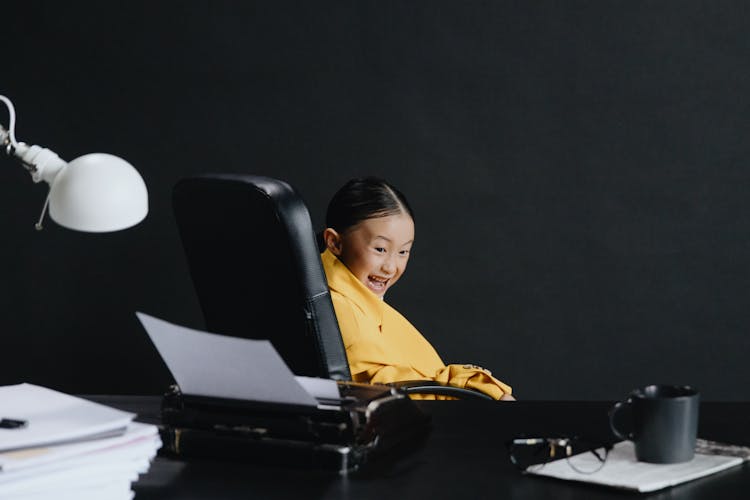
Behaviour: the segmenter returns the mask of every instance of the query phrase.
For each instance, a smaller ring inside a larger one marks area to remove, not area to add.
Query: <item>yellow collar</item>
[[[383,311],[386,303],[379,297],[372,292],[352,274],[345,264],[338,259],[330,250],[326,249],[321,255],[324,269],[330,289],[346,297],[356,304],[363,312],[366,315],[372,318],[377,318],[379,326],[382,324]]]

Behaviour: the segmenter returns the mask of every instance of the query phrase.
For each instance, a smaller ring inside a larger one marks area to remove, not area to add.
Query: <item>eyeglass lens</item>
[[[564,459],[572,469],[580,473],[591,474],[602,468],[607,458],[608,448],[580,439],[556,438],[518,438],[509,443],[510,460],[520,469],[530,472],[537,472],[548,463],[555,460]]]

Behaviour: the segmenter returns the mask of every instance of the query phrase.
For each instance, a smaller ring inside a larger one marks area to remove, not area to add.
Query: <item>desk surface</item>
[[[588,485],[521,475],[508,463],[504,441],[519,434],[609,436],[607,413],[610,402],[528,402],[500,403],[480,401],[419,402],[419,406],[432,416],[432,430],[426,442],[409,454],[346,477],[315,471],[223,461],[194,460],[182,461],[159,457],[153,463],[150,471],[135,484],[136,500],[160,499],[271,498],[347,498],[360,499],[409,498],[489,498],[495,499],[574,498],[592,499],[633,497],[655,499],[747,498],[750,490],[750,464],[659,492],[643,495]],[[750,445],[750,402],[734,403],[702,403],[699,431],[700,438]],[[100,397],[94,398],[104,403],[139,413],[144,421],[155,421],[158,417],[158,399],[151,397]]]

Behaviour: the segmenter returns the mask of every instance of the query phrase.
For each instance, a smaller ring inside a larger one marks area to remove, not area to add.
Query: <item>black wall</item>
[[[748,399],[750,217],[748,149],[750,78],[750,12],[743,1],[379,1],[131,3],[14,2],[2,8],[3,63],[0,67],[0,91],[14,100],[18,112],[17,139],[49,147],[68,160],[94,150],[121,155],[139,168],[150,190],[150,214],[143,224],[118,234],[92,235],[64,230],[48,220],[44,232],[33,230],[46,191],[10,159],[0,158],[1,298],[0,384],[28,381],[78,393],[158,393],[172,380],[133,315],[137,309],[195,328],[203,325],[170,210],[170,187],[182,176],[208,171],[247,172],[279,177],[293,184],[308,202],[315,225],[321,227],[327,198],[348,178],[367,173],[386,177],[408,195],[417,213],[417,240],[407,275],[388,297],[433,343],[446,360],[487,365],[524,399],[616,399],[636,385],[658,382],[694,384],[709,401]]]

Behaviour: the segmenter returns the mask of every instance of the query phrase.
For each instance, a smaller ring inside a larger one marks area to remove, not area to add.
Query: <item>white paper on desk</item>
[[[77,488],[99,486],[115,481],[121,481],[129,487],[130,483],[137,481],[139,475],[147,471],[150,464],[150,459],[144,456],[140,457],[126,455],[126,449],[113,455],[98,453],[88,457],[79,457],[59,464],[53,463],[35,468],[18,471],[11,474],[0,483],[0,498],[8,498],[12,495],[48,490],[53,491],[68,488]],[[133,451],[142,453],[144,449]]]
[[[0,417],[5,418],[25,420],[27,424],[24,428],[10,429],[0,429],[0,451],[32,447],[91,438],[102,435],[125,430],[126,426],[134,419],[134,414],[116,409],[39,386],[27,383],[0,387]]]
[[[0,452],[0,484],[17,476],[15,472],[20,471],[38,474],[41,466],[49,464],[53,467],[68,467],[69,460],[82,458],[97,461],[108,460],[125,455],[129,457],[140,458],[152,458],[160,447],[161,443],[156,426],[137,422],[130,422],[124,434],[115,437],[91,440],[44,447],[28,448],[12,451]]]
[[[123,491],[129,491],[131,484],[137,480],[140,472],[143,468],[143,464],[135,461],[124,461],[110,462],[105,460],[98,463],[93,462],[76,465],[66,469],[59,469],[38,474],[19,478],[17,480],[0,483],[0,498],[16,498],[25,495],[47,493],[55,493],[64,490],[74,490],[100,488],[115,483],[120,484]],[[49,498],[57,498],[55,495]]]
[[[86,486],[61,489],[48,490],[21,494],[14,494],[11,500],[132,500],[135,495],[128,484],[124,484],[120,482],[116,482],[103,485]]]
[[[0,476],[0,498],[26,499],[39,497],[57,500],[63,498],[91,498],[99,500],[109,499],[111,494],[119,494],[111,498],[129,498],[130,484],[149,469],[149,465],[161,443],[154,426],[134,422],[122,437],[73,444],[19,451],[16,459],[25,462],[23,455],[28,451],[32,463],[23,463],[20,467],[3,472]],[[17,453],[9,452],[1,455],[7,458]],[[34,454],[42,460],[34,460]]]
[[[262,402],[300,405],[315,407],[317,402],[295,379],[292,373],[269,341],[240,338],[209,333],[184,327],[138,312],[137,315],[179,386],[183,394]]]
[[[603,467],[595,473],[583,474],[575,471],[562,459],[547,464],[532,473],[532,474],[562,479],[579,481],[644,492],[651,492],[703,477],[740,464],[744,461],[741,457],[732,456],[695,454],[694,458],[688,462],[673,464],[654,464],[636,461],[633,442],[625,441],[616,444],[609,454]],[[584,455],[576,459],[580,465],[582,459],[589,458]],[[596,461],[595,457],[591,456],[592,463]]]

